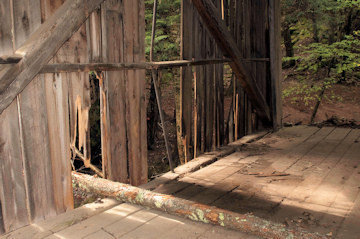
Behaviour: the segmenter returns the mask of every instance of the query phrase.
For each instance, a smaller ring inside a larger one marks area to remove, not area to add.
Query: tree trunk
[[[318,30],[317,17],[315,11],[315,9],[312,10],[312,16],[311,14],[313,29],[312,28],[313,32],[313,39],[317,44],[319,41],[319,34]]]
[[[294,55],[293,45],[292,40],[290,28],[289,24],[286,22],[284,27],[283,29],[283,33],[284,43],[286,51],[286,57],[293,57]]]
[[[260,218],[250,213],[242,214],[229,211],[206,205],[168,195],[157,193],[129,185],[111,181],[73,172],[73,182],[76,187],[86,193],[93,193],[102,197],[108,197],[113,198],[119,201],[141,205],[145,207],[164,212],[170,214],[205,223],[209,223],[253,234],[265,238],[314,238],[327,238],[321,235],[307,232],[300,228],[290,228],[283,224],[277,223]]]

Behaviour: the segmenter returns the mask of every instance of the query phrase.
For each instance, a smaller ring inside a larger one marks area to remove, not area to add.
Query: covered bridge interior
[[[358,221],[360,204],[359,183],[359,130],[351,129],[300,127],[281,129],[281,102],[280,5],[278,0],[183,0],[181,8],[181,60],[154,63],[151,50],[150,61],[145,61],[145,6],[143,0],[5,0],[0,2],[0,232],[6,238],[187,238],[197,236],[201,238],[289,238],[355,238],[359,233]],[[146,106],[146,74],[150,76],[155,88],[160,117],[163,120],[158,78],[162,69],[180,67],[180,120],[178,124],[185,164],[175,168],[172,162],[164,123],[163,128],[171,171],[148,183],[148,170]],[[89,74],[90,70],[99,79],[102,169],[92,164],[90,151],[89,112],[91,105]],[[105,200],[74,209],[73,187],[103,197],[113,198],[118,201]],[[226,115],[224,107],[224,73],[225,65],[231,68],[232,104]],[[85,166],[96,173],[97,177],[71,172],[73,157],[81,158]],[[187,219],[224,227],[204,225]],[[156,4],[155,0],[153,26],[156,21]]]

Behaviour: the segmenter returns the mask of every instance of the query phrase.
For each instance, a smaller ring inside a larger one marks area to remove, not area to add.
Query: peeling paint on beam
[[[136,187],[103,179],[97,178],[87,175],[73,172],[73,184],[80,189],[86,192],[90,192],[100,196],[113,198],[119,201],[136,204],[165,212],[171,214],[187,218],[196,221],[218,225],[228,228],[237,230],[266,238],[302,238],[315,239],[328,237],[315,233],[306,232],[300,228],[290,228],[283,224],[272,222],[255,216],[251,214],[241,214],[198,203],[168,195],[153,192]]]

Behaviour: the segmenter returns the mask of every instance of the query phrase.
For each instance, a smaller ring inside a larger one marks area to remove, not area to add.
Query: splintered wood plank
[[[23,170],[23,157],[21,139],[21,133],[19,121],[18,106],[18,102],[14,101],[7,109],[0,114],[0,205],[0,234],[23,226],[29,223],[27,203]],[[11,8],[10,1],[1,1],[0,4],[0,55],[10,55],[14,52],[12,40],[12,27],[11,14],[7,14]]]
[[[50,141],[50,149],[52,165],[53,179],[55,205],[57,213],[60,213],[73,208],[73,198],[71,178],[70,153],[70,140],[69,117],[69,100],[68,96],[69,94],[68,75],[64,73],[58,74],[44,74],[45,82],[45,93],[47,109],[49,137]],[[44,22],[64,3],[64,0],[58,0],[54,1],[46,0],[41,0],[41,21]],[[74,54],[64,50],[67,44],[62,48],[61,48],[51,62],[67,62],[67,53]]]
[[[104,79],[100,79],[101,122],[102,144],[103,170],[105,177],[111,180],[127,183],[129,179],[128,170],[127,128],[130,127],[126,122],[126,93],[127,95],[125,71],[119,72],[106,72]],[[116,1],[118,2],[110,1],[103,4],[102,9],[102,26],[103,34],[102,39],[104,60],[110,62],[125,62],[124,49],[126,43],[124,41],[125,27],[123,18],[125,13],[124,2]]]
[[[191,161],[192,157],[190,151],[190,146],[192,142],[192,119],[191,121],[192,115],[192,67],[184,67],[180,69],[180,117],[181,123],[180,127],[181,137],[183,145],[183,149],[185,158],[185,162]],[[191,60],[193,56],[193,33],[193,6],[189,0],[183,0],[182,3],[182,14],[181,37],[181,46],[180,53],[181,59],[186,60]]]

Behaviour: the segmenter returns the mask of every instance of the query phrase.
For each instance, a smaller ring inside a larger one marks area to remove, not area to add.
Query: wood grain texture
[[[54,193],[54,189],[52,184],[53,176],[50,142],[48,127],[49,123],[45,93],[45,77],[40,75],[34,78],[23,91],[19,96],[19,113],[24,157],[25,179],[28,196],[28,202],[31,221],[35,221],[42,220],[50,216],[56,215],[56,211]],[[27,40],[41,25],[41,7],[40,0],[35,1],[21,0],[13,1],[14,40],[14,49],[20,48]]]
[[[44,64],[48,62],[51,58],[67,39],[78,29],[88,16],[103,0],[91,0],[83,1],[78,0],[74,1],[66,1],[55,14],[52,15],[50,19],[40,26],[22,45],[15,53],[25,56],[18,64],[8,66],[1,71],[0,80],[0,93],[1,97],[0,106],[0,112],[2,112],[26,86],[41,69]]]
[[[103,170],[105,177],[111,180],[121,182],[128,182],[128,170],[127,135],[126,108],[126,92],[125,73],[109,71],[104,74],[104,79],[100,81],[101,87],[101,108],[102,146]],[[103,47],[102,51],[105,62],[124,62],[124,23],[123,19],[124,13],[124,3],[119,1],[108,1],[102,5],[102,26],[103,32],[102,41]]]
[[[20,131],[18,113],[17,103],[15,100],[0,116],[0,194],[0,198],[2,209],[2,219],[0,222],[3,226],[4,231],[7,232],[28,224],[29,222],[26,193],[24,177],[23,158],[20,136]]]
[[[128,148],[130,183],[133,185],[140,185],[147,182],[147,160],[146,117],[145,90],[145,70],[129,70],[127,73],[127,96],[128,142]],[[145,61],[145,20],[144,16],[145,6],[143,1],[139,0],[133,1],[128,0],[124,2],[124,21],[125,61]]]
[[[54,194],[55,208],[58,214],[73,208],[73,199],[71,179],[70,156],[70,141],[69,118],[69,91],[67,74],[44,74],[43,76],[45,80],[45,92],[47,112],[51,160],[52,164]],[[41,0],[41,21],[44,22],[64,3],[64,0],[58,0],[54,1],[46,0]],[[67,60],[62,47],[51,61],[52,62],[59,62]]]
[[[107,178],[117,181],[124,182],[129,182],[134,185],[139,185],[147,182],[147,162],[146,121],[145,88],[145,71],[140,69],[136,69],[117,72],[106,72],[103,80],[101,83],[101,97],[102,143],[104,172]],[[102,51],[105,62],[136,62],[140,63],[145,62],[145,28],[144,15],[145,7],[143,1],[127,1],[109,1],[104,4],[101,12],[102,26]]]
[[[22,162],[23,160],[18,113],[18,105],[16,100],[4,112],[0,114],[0,199],[1,205],[0,234],[28,224],[29,220],[27,212],[26,195]],[[11,8],[10,1],[0,1],[0,33],[0,55],[9,55],[13,54],[13,45],[12,41],[13,37],[11,32],[12,26],[11,14],[7,14]]]

